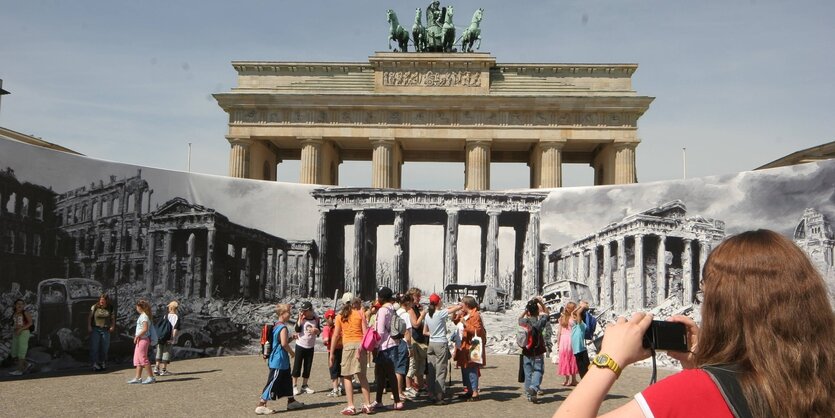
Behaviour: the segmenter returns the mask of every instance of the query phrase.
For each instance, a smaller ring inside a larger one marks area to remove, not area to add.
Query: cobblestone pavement
[[[86,417],[101,416],[202,416],[225,417],[252,416],[267,373],[266,364],[257,356],[229,356],[177,361],[170,366],[173,375],[156,378],[158,383],[147,385],[130,385],[125,382],[133,377],[133,369],[122,368],[96,373],[84,371],[56,374],[40,374],[12,377],[4,373],[0,380],[0,407],[3,416],[17,417],[70,416]],[[488,366],[483,370],[481,384],[481,400],[477,402],[454,401],[446,406],[435,406],[420,400],[407,403],[404,411],[381,412],[385,415],[415,417],[431,414],[483,416],[550,417],[571,390],[561,386],[562,377],[556,375],[556,365],[546,363],[546,374],[542,387],[545,393],[537,404],[527,402],[521,391],[521,384],[517,382],[518,356],[493,355],[488,357]],[[269,407],[280,410],[276,416],[300,417],[337,416],[345,404],[345,397],[331,398],[325,396],[330,386],[324,353],[317,353],[314,359],[310,385],[317,392],[296,397],[307,405],[303,410],[287,412],[285,400],[271,401]],[[632,367],[626,369],[609,394],[601,409],[601,413],[619,407],[649,383],[651,369]],[[453,391],[461,390],[460,371],[453,369]],[[674,372],[666,370],[659,370],[659,379]],[[386,393],[383,404],[393,403]],[[355,400],[360,406],[362,397],[355,395]]]

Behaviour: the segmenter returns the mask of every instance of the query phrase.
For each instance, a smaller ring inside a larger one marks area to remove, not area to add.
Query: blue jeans
[[[478,365],[471,367],[466,367],[462,368],[462,379],[464,386],[470,390],[470,393],[477,392],[479,389],[479,379],[478,375],[479,367]]]
[[[523,356],[523,366],[525,378],[524,387],[526,391],[539,391],[542,380],[544,368],[544,359],[543,355],[538,355],[536,356]]]
[[[109,328],[105,327],[99,327],[93,326],[90,341],[91,346],[90,353],[91,363],[105,363],[107,360],[110,341],[110,335]]]

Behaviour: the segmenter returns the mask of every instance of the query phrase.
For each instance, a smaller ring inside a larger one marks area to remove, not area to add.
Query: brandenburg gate
[[[285,62],[237,61],[232,64],[238,74],[237,86],[229,92],[214,95],[222,109],[229,114],[230,176],[275,181],[277,164],[285,160],[300,160],[300,182],[312,184],[339,185],[339,163],[348,160],[372,161],[372,188],[401,188],[401,166],[407,162],[464,162],[464,190],[490,190],[490,162],[525,163],[530,167],[530,188],[562,187],[562,163],[584,163],[594,168],[595,185],[636,183],[635,155],[638,144],[637,121],[654,99],[634,92],[631,77],[637,68],[637,64],[555,64],[545,63],[499,64],[489,53],[432,53],[394,52],[374,54],[366,63],[332,62]]]

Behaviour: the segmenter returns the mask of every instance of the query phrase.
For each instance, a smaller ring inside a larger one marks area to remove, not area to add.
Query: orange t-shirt
[[[343,322],[341,314],[337,315],[334,322],[336,328],[342,330],[342,342],[345,344],[356,342],[361,342],[363,337],[362,324],[364,318],[361,311],[357,310],[352,310],[346,322]]]

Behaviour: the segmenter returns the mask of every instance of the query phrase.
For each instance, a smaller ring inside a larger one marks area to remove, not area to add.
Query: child
[[[165,376],[171,373],[167,371],[167,367],[170,363],[171,357],[170,351],[176,339],[177,334],[180,328],[179,318],[177,313],[179,305],[177,301],[172,301],[167,305],[168,309],[168,313],[165,319],[168,320],[171,325],[171,332],[170,336],[167,340],[163,341],[164,336],[160,336],[156,349],[156,364],[153,371],[157,376]]]
[[[150,337],[152,330],[152,319],[151,308],[149,302],[141,298],[136,305],[136,311],[140,314],[136,324],[134,341],[135,345],[134,356],[134,365],[136,369],[135,378],[128,381],[129,384],[148,384],[155,383],[155,379],[153,374],[148,356],[148,352],[150,345]],[[147,371],[148,377],[143,380],[142,375],[143,368]]]
[[[292,371],[294,396],[303,393],[312,394],[316,392],[308,386],[308,381],[310,374],[314,353],[315,341],[320,332],[320,326],[319,321],[314,312],[311,302],[306,301],[301,304],[299,312],[299,317],[295,326],[295,330],[297,337],[295,348],[294,362]],[[303,378],[302,386],[298,389],[297,382],[299,377]]]
[[[336,314],[333,309],[329,309],[324,315],[326,323],[323,328],[322,335],[323,342],[327,349],[330,357],[334,359],[329,366],[329,370],[333,388],[327,395],[327,397],[337,397],[343,395],[344,391],[340,383],[342,354],[343,350],[341,335],[334,335],[334,321]]]
[[[559,330],[557,336],[559,343],[559,374],[565,377],[563,386],[573,386],[577,385],[576,374],[579,372],[572,348],[572,340],[571,336],[574,323],[572,316],[577,304],[573,302],[568,302],[565,307],[559,319]]]
[[[293,390],[289,359],[295,355],[289,344],[290,338],[286,324],[290,317],[290,306],[286,304],[279,304],[275,306],[278,319],[273,328],[272,337],[272,349],[269,355],[264,357],[268,364],[269,370],[267,382],[255,411],[259,415],[266,415],[278,412],[266,407],[268,400],[275,400],[287,396],[287,411],[303,408],[304,404],[295,400]]]
[[[30,336],[30,327],[32,323],[31,317],[25,309],[25,302],[21,299],[17,299],[14,304],[14,311],[12,319],[14,327],[11,348],[11,358],[18,358],[18,368],[8,374],[15,376],[21,376],[26,370],[26,358]]]

